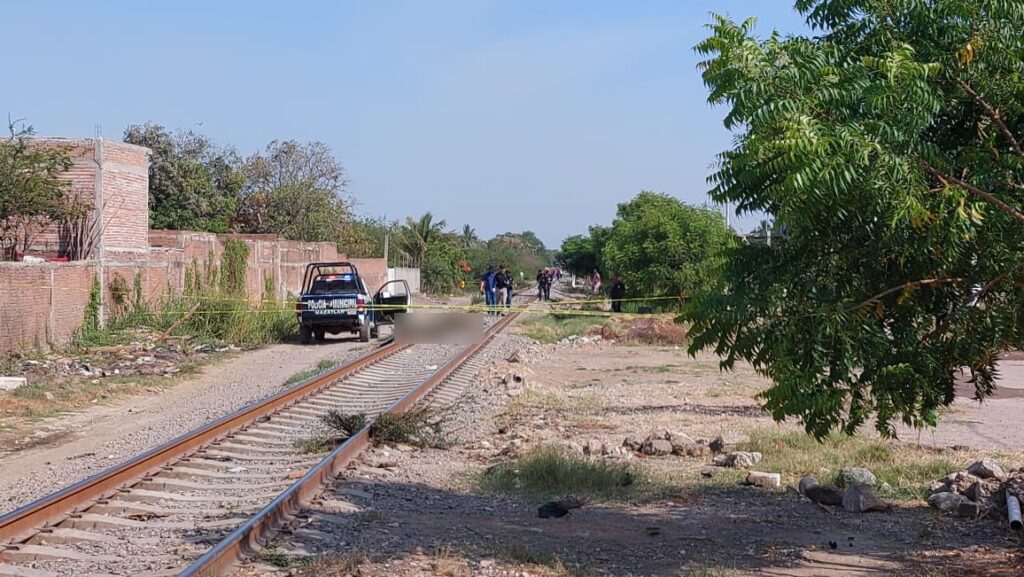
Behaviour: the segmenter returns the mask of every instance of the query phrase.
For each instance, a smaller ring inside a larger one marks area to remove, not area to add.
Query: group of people
[[[485,304],[489,307],[511,307],[512,299],[514,292],[514,284],[511,272],[503,263],[496,270],[493,265],[488,267],[481,279],[480,286],[480,290],[485,298]]]
[[[543,301],[545,300],[550,301],[550,291],[553,283],[561,279],[562,275],[562,271],[556,267],[539,269],[536,279],[538,287],[538,299]]]

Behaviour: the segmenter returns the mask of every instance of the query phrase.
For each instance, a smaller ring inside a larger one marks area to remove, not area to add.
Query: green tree
[[[472,247],[480,242],[475,230],[470,224],[464,224],[460,238],[460,242],[464,248]]]
[[[627,203],[619,204],[616,217],[602,242],[601,265],[607,278],[621,276],[630,295],[690,297],[719,287],[725,250],[734,243],[735,236],[718,212],[688,205],[668,195],[645,191]]]
[[[465,258],[465,254],[460,246],[459,239],[453,234],[438,234],[433,236],[424,253],[421,267],[423,291],[433,294],[449,294],[455,292],[462,278],[463,273],[460,264]]]
[[[149,174],[150,227],[223,233],[231,230],[240,192],[244,183],[240,167],[241,161],[232,150],[217,147],[206,137],[190,131],[170,133],[162,126],[150,123],[126,127],[123,137],[125,142],[148,147],[152,152]]]
[[[344,236],[346,228],[352,220],[349,201],[345,195],[348,179],[343,167],[326,145],[320,142],[300,143],[292,140],[284,141],[275,140],[268,144],[263,152],[254,154],[246,159],[243,166],[245,181],[236,215],[236,221],[243,232],[278,234],[288,239],[306,241],[338,241]]]
[[[598,268],[600,255],[595,249],[593,240],[590,236],[580,235],[573,235],[564,240],[557,258],[567,272],[582,276],[588,275],[594,270]]]
[[[398,249],[405,253],[412,261],[412,266],[417,267],[422,265],[431,242],[443,234],[446,226],[446,220],[435,221],[432,213],[427,212],[418,219],[407,217],[405,224],[399,229]]]
[[[10,136],[0,141],[0,260],[15,260],[16,254],[27,250],[38,233],[51,224],[81,219],[85,217],[89,207],[69,192],[69,183],[60,176],[72,166],[72,160],[67,147],[34,144],[31,139],[34,132],[31,126],[19,126],[12,122],[10,126]]]
[[[775,383],[762,395],[766,407],[777,420],[798,416],[808,431],[820,437],[837,427],[851,433],[873,416],[878,431],[892,436],[899,421],[915,427],[936,424],[939,409],[954,401],[954,376],[964,367],[979,399],[992,392],[999,352],[1022,346],[1024,268],[1024,155],[1021,145],[1024,123],[1024,2],[999,0],[800,0],[795,4],[819,35],[757,39],[752,34],[753,20],[740,23],[716,16],[711,35],[696,48],[708,58],[701,65],[712,103],[726,105],[725,126],[736,131],[735,146],[721,154],[711,193],[717,201],[736,203],[740,211],[766,211],[785,224],[785,239],[769,246],[746,245],[731,251],[726,269],[729,291],[700,299],[684,316],[691,323],[692,351],[710,348],[722,355],[725,369],[743,358]]]

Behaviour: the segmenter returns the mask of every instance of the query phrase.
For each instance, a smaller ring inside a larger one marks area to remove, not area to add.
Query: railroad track
[[[514,312],[494,323],[480,340],[468,346],[388,344],[353,361],[182,436],[101,473],[0,517],[0,577],[32,577],[129,575],[146,577],[222,575],[239,561],[251,556],[284,524],[308,503],[369,445],[369,424],[325,456],[304,454],[295,449],[295,442],[312,434],[327,411],[360,412],[372,417],[385,411],[401,413],[435,394],[442,401],[453,399],[479,369],[473,357],[517,316]]]

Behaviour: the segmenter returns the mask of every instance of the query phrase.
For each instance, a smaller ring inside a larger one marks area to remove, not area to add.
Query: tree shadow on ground
[[[795,494],[735,486],[708,486],[680,492],[642,504],[590,504],[561,519],[538,519],[538,500],[450,491],[383,479],[352,478],[338,483],[324,497],[329,504],[315,503],[284,531],[278,540],[285,549],[298,547],[316,554],[344,554],[349,551],[367,552],[377,562],[399,560],[440,551],[456,551],[475,563],[484,558],[528,558],[558,560],[580,569],[575,574],[674,576],[691,574],[807,576],[849,575],[1024,575],[1024,560],[1019,543],[1002,524],[990,519],[964,521],[941,516],[924,507],[901,508],[889,513],[851,514],[825,511]],[[331,508],[330,501],[343,500],[356,506],[344,513]]]

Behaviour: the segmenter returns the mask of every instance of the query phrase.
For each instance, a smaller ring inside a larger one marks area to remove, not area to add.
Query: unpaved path
[[[241,353],[219,363],[204,367],[201,373],[181,380],[177,385],[157,393],[121,398],[107,405],[94,406],[77,413],[46,419],[38,425],[47,436],[30,448],[8,453],[14,447],[0,447],[0,514],[96,473],[141,452],[255,401],[280,391],[284,382],[296,372],[312,368],[322,359],[341,360],[355,356],[372,346],[351,340],[329,339],[322,343],[308,345],[280,344]]]

